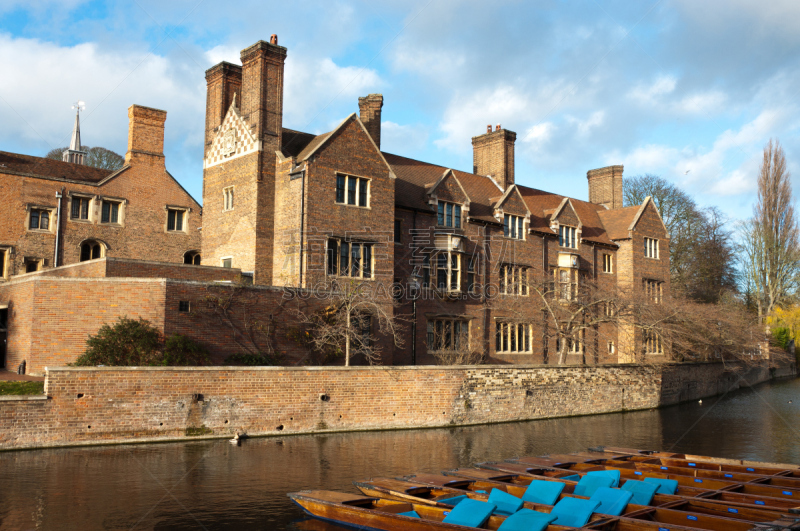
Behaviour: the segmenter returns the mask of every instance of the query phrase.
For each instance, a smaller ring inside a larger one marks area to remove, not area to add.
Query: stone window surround
[[[498,271],[498,295],[525,296],[529,296],[530,292],[530,287],[528,283],[529,274],[531,268],[524,264],[502,263]]]
[[[94,223],[94,208],[99,197],[93,194],[82,192],[77,192],[71,191],[67,193],[68,203],[66,206],[66,217],[70,222],[83,223]],[[77,198],[88,200],[87,217],[86,219],[76,218],[72,216],[72,208],[73,200]]]
[[[56,207],[39,205],[37,204],[28,204],[26,207],[25,225],[26,231],[34,233],[51,234],[55,232],[55,226],[56,222],[55,217]],[[42,211],[48,211],[48,229],[34,229],[30,228],[30,219],[33,210]]]
[[[376,259],[376,254],[375,249],[378,245],[378,242],[357,240],[344,237],[331,236],[327,238],[325,245],[325,266],[326,276],[333,278],[355,278],[366,281],[372,281],[376,280],[376,273],[375,269]],[[361,265],[358,276],[342,275],[340,270],[341,266],[341,246],[344,241],[348,246],[348,271],[352,272],[352,245],[355,244],[361,245],[360,257]],[[331,258],[331,251],[330,242],[335,240],[336,244],[335,262],[336,260],[336,274],[331,273],[331,267],[329,263]],[[370,276],[364,276],[363,258],[365,253],[364,249],[365,245],[369,247],[369,258],[370,262],[369,267]]]
[[[189,214],[193,211],[190,207],[171,205],[167,204],[164,208],[166,214],[163,229],[166,234],[188,234],[189,230]],[[179,211],[183,212],[182,229],[169,229],[169,215],[170,211]]]
[[[526,216],[518,216],[518,215],[503,213],[503,224],[504,230],[503,237],[506,238],[516,240],[525,241],[527,232],[525,228],[526,220]]]
[[[341,206],[371,210],[371,206],[372,178],[341,172],[335,172],[335,176],[337,180],[340,176],[345,178],[344,197],[344,201],[342,202],[336,201],[336,196],[334,193],[335,204]],[[357,179],[359,183],[356,192],[356,200],[355,204],[348,204],[348,192],[349,188],[348,183],[350,179]],[[361,184],[362,180],[367,181],[366,200],[366,205],[359,205]]]
[[[437,221],[436,227],[460,230],[464,230],[465,220],[465,213],[466,209],[464,205],[456,202],[440,200],[436,197],[436,204],[435,213]],[[447,207],[452,206],[451,213],[451,224],[447,225]],[[442,219],[440,224],[439,217],[439,208],[441,204],[442,210],[441,215]],[[456,207],[458,207],[458,213],[456,213]]]
[[[234,210],[235,206],[235,186],[231,185],[223,188],[223,212],[228,212]]]
[[[0,264],[0,281],[8,278],[11,267],[10,263],[13,252],[13,247],[9,246],[0,246],[0,255],[2,255],[2,264]]]
[[[433,342],[438,343],[446,347],[445,342],[445,336],[438,340],[436,337],[436,323],[442,323],[442,335],[446,334],[447,326],[445,322],[450,324],[451,339],[455,321],[460,323],[462,337],[466,337],[467,343],[465,348],[469,349],[471,341],[471,323],[472,317],[456,316],[434,316],[426,314],[426,329],[425,344],[428,352],[437,352],[450,350],[454,349],[441,348],[437,349],[430,346],[431,337],[433,334]]]
[[[104,196],[96,196],[95,198],[101,210],[98,219],[98,223],[104,226],[117,227],[124,227],[125,223],[125,218],[127,199],[116,197],[102,195]],[[102,222],[102,206],[104,202],[115,203],[119,205],[117,222]],[[92,210],[91,205],[90,206],[90,219]],[[76,220],[80,222],[84,220]]]
[[[509,354],[529,354],[533,352],[533,325],[529,323],[519,323],[504,321],[500,318],[495,318],[495,349],[496,353]],[[514,339],[518,346],[520,341],[519,330],[522,326],[525,332],[522,337],[523,349],[511,348],[511,343],[512,327],[514,327]],[[502,349],[496,349],[499,341]],[[503,348],[508,344],[509,348]]]
[[[648,258],[658,260],[660,259],[660,243],[659,239],[644,237],[644,244],[645,248],[644,253],[645,258]]]
[[[602,272],[608,274],[613,274],[614,272],[613,259],[613,255],[608,253],[603,253],[603,267]]]

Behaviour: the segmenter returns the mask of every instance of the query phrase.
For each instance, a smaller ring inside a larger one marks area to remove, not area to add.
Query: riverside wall
[[[0,397],[0,450],[130,442],[151,442],[232,436],[237,430],[252,436],[339,431],[436,427],[515,421],[653,408],[713,395],[775,377],[797,375],[794,363],[774,368],[767,362],[749,367],[718,363],[650,365],[566,366],[376,367],[287,367],[52,368],[46,370],[45,397]]]

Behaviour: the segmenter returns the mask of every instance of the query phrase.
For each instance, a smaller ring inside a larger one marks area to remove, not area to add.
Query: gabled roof
[[[434,195],[436,191],[443,181],[449,176],[453,178],[466,198],[465,206],[469,206],[471,202],[469,195],[460,181],[453,170],[448,168],[441,176],[438,180],[429,187],[427,194],[430,195]]]
[[[530,211],[526,203],[519,190],[519,187],[515,184],[508,187],[508,188],[502,196],[494,202],[493,209],[499,209],[512,194],[516,194],[525,206],[527,211],[527,215],[530,215]]]
[[[582,231],[581,236],[583,240],[610,245],[615,245],[607,233],[599,214],[607,210],[603,206],[523,186],[518,187],[531,213],[530,228],[540,233],[555,234],[550,227],[550,221],[556,213],[557,209],[565,204],[567,199],[582,223]]]
[[[63,180],[87,183],[97,184],[118,171],[98,168],[46,158],[19,154],[0,151],[0,173],[6,173],[24,176]]]
[[[631,206],[618,209],[600,211],[600,218],[606,228],[610,238],[614,240],[625,239],[630,238],[630,231],[634,225],[634,221],[645,203],[641,205]]]

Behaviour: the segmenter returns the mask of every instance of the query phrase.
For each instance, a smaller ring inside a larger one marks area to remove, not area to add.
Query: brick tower
[[[255,284],[272,284],[272,271],[276,153],[281,150],[284,68],[287,49],[277,44],[277,36],[273,35],[269,42],[259,41],[241,52],[242,66],[222,62],[206,71],[207,99],[204,157],[202,259],[204,264],[233,267],[252,274]]]
[[[589,201],[593,203],[603,205],[610,209],[622,208],[623,204],[623,165],[615,165],[588,171],[587,176],[589,188]]]

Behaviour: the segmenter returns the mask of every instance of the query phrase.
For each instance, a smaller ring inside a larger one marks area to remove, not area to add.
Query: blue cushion
[[[434,500],[438,503],[442,503],[455,506],[460,502],[469,498],[465,495],[458,496]]]
[[[619,470],[602,470],[600,471],[591,471],[586,473],[586,475],[592,476],[611,477],[615,482],[610,486],[615,488],[619,486],[621,474]]]
[[[497,531],[542,531],[546,529],[550,522],[554,521],[557,517],[553,515],[539,512],[528,509],[522,509],[505,519]]]
[[[633,493],[618,489],[601,487],[591,496],[590,500],[600,502],[600,506],[594,511],[599,513],[618,516],[623,512],[633,495]]]
[[[572,527],[580,527],[585,525],[589,520],[593,512],[601,503],[597,501],[567,497],[559,501],[554,507],[550,514],[557,516],[557,518],[553,523],[557,525]]]
[[[648,505],[651,503],[653,496],[658,488],[658,485],[651,483],[646,483],[642,481],[634,480],[627,480],[620,489],[634,493],[630,503],[644,505]]]
[[[399,515],[411,517],[416,518],[420,518],[419,514],[414,510],[410,511],[401,513],[398,513]]]
[[[549,505],[554,505],[563,491],[565,484],[557,481],[534,480],[530,484],[523,495],[522,500],[528,502]]]
[[[613,483],[613,478],[606,476],[594,476],[584,475],[575,487],[574,490],[574,494],[589,497],[600,487],[610,487]]]
[[[657,478],[645,478],[644,482],[650,483],[658,485],[656,493],[663,494],[668,494],[672,495],[676,492],[678,485],[678,481],[676,480]]]
[[[515,513],[522,508],[523,500],[519,498],[501,490],[493,488],[488,499],[488,502],[497,506],[493,514],[510,515]]]
[[[471,499],[466,499],[456,505],[443,520],[444,523],[460,525],[472,527],[480,527],[487,521],[495,509],[495,505],[489,503]]]
[[[581,476],[577,474],[573,474],[571,475],[565,476],[557,478],[557,479],[561,480],[578,481],[580,480]]]

